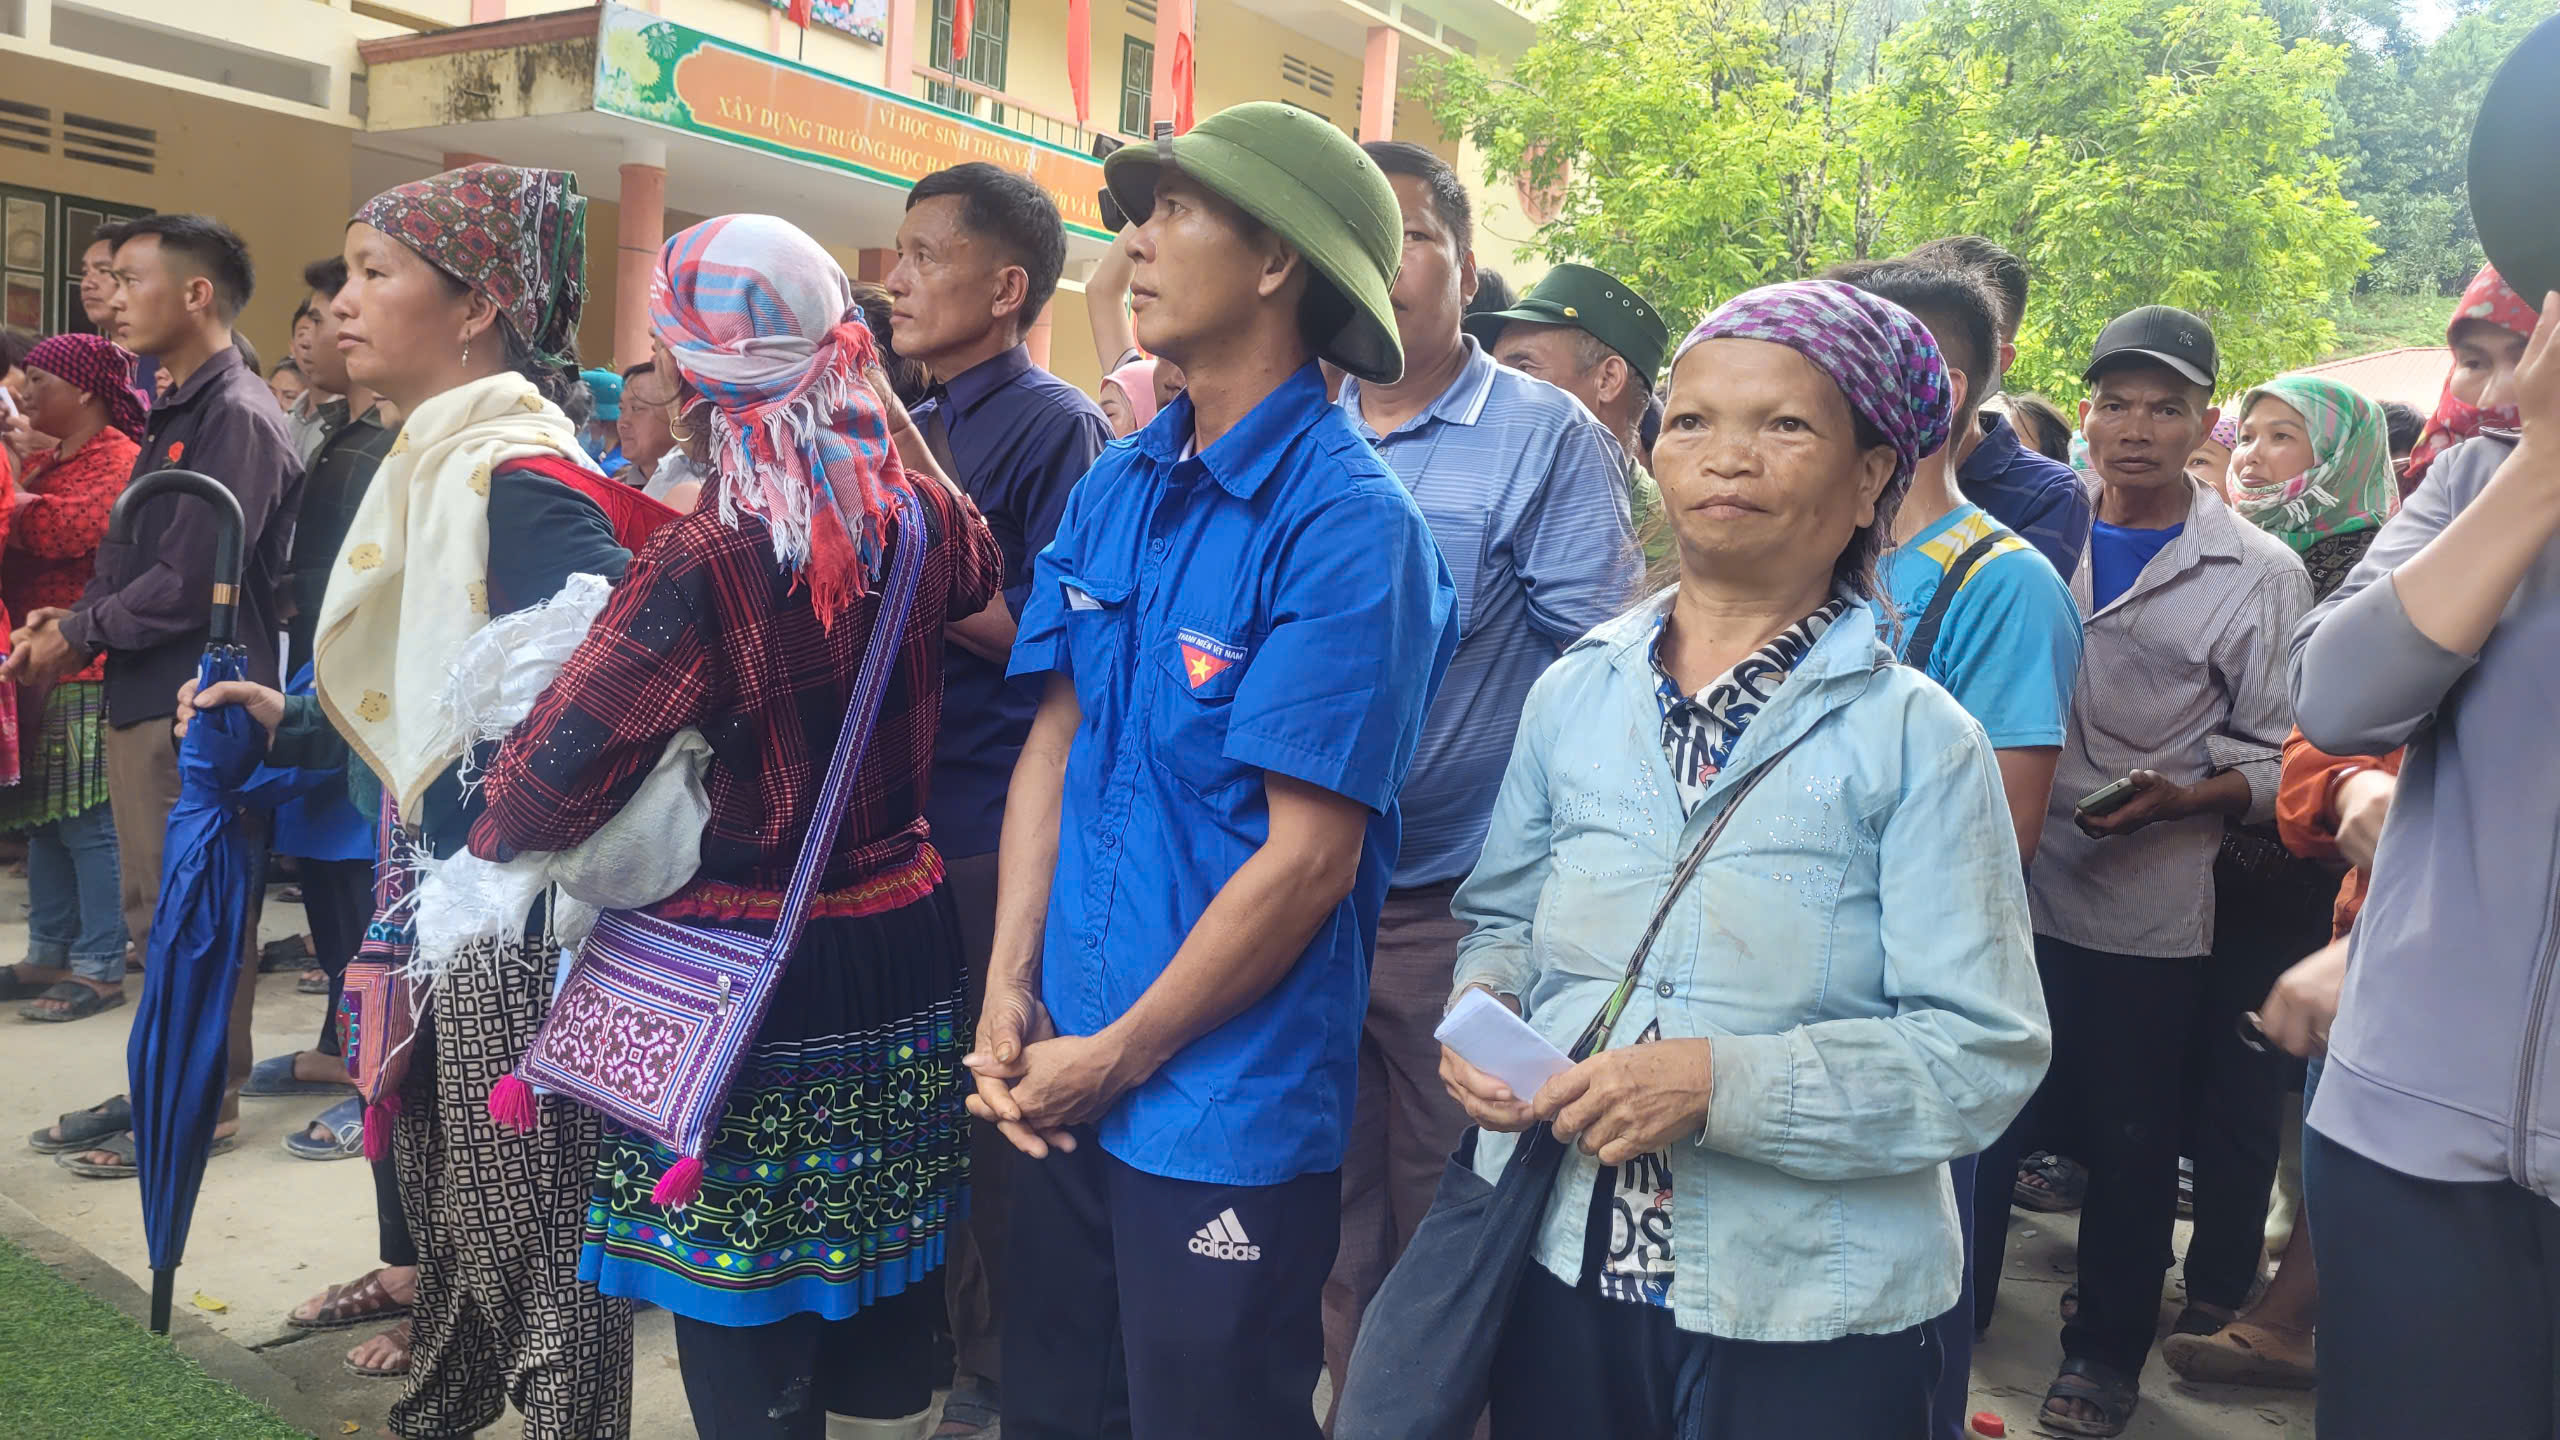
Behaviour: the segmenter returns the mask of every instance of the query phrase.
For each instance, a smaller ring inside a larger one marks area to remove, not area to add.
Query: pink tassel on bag
[[[698,1157],[686,1156],[677,1161],[654,1187],[651,1196],[652,1203],[663,1209],[675,1209],[690,1204],[699,1194],[702,1185],[704,1166]]]
[[[526,1135],[534,1132],[540,1126],[537,1099],[529,1083],[513,1072],[498,1079],[488,1095],[487,1106],[491,1119],[500,1126]]]
[[[364,1154],[369,1163],[378,1163],[390,1154],[393,1126],[402,1106],[398,1091],[388,1091],[381,1099],[366,1106],[363,1113],[362,1141]]]

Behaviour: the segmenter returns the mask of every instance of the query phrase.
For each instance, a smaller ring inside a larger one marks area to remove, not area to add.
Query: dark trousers
[[[2185,1044],[2201,983],[2202,959],[2110,955],[2038,934],[2035,954],[2053,1030],[2053,1061],[2037,1093],[2011,1130],[2012,1136],[2048,1133],[2057,1124],[2064,1126],[2091,1178],[2079,1226],[2079,1303],[2076,1318],[2062,1328],[2064,1355],[2099,1362],[2129,1377],[2139,1375],[2158,1328],[2162,1279],[2170,1258],[2176,1203]]]
[[[418,1253],[409,1228],[399,1189],[396,1168],[387,1153],[383,1159],[369,1163],[373,1176],[379,1237],[379,1258],[383,1265],[413,1269],[419,1264]]]
[[[1106,1154],[1090,1132],[1079,1132],[1077,1149],[1014,1166],[1004,1356],[1004,1431],[1011,1440],[1310,1440],[1320,1433],[1311,1405],[1322,1354],[1320,1290],[1334,1258],[1339,1233],[1340,1175],[1332,1170],[1268,1186],[1231,1186],[1169,1179],[1141,1172]]]
[[[930,1407],[933,1391],[932,1358],[936,1280],[928,1278],[839,1321],[804,1313],[761,1326],[727,1327],[675,1315],[674,1324],[679,1366],[699,1440],[823,1440],[828,1412],[861,1419],[894,1420],[918,1414]]]
[[[2232,884],[2218,884],[2214,951],[2203,969],[2186,1042],[2184,1152],[2192,1162],[2194,1225],[2185,1261],[2188,1300],[2237,1310],[2247,1302],[2259,1272],[2269,1200],[2281,1150],[2282,1116],[2296,1065],[2279,1052],[2251,1050],[2239,1037],[2240,1016],[2261,1006],[2282,971],[2327,941],[2329,925],[2328,903],[2300,904],[2285,887],[2258,894]]]
[[[1962,1440],[1965,1431],[1976,1308],[1975,1260],[1978,1156],[1966,1156],[1950,1162],[1949,1167],[1964,1252],[1962,1287],[1957,1305],[1933,1321],[1928,1328],[1940,1358],[1938,1379],[1931,1396],[1929,1432],[1933,1440]]]
[[[346,969],[360,945],[372,917],[374,864],[369,860],[304,860],[301,865],[305,909],[314,948],[314,963],[329,975],[330,989],[316,1048],[321,1054],[343,1055],[338,1011]]]
[[[1967,1249],[1968,1274],[1966,1284],[1974,1333],[1986,1331],[1992,1322],[1999,1294],[2019,1164],[2029,1148],[2023,1123],[2014,1124],[1976,1158]]]
[[[1003,1293],[1008,1177],[1019,1153],[992,1124],[971,1120],[969,1211],[966,1221],[951,1232],[950,1260],[945,1269],[946,1304],[958,1375],[997,1384],[1002,1380],[1002,1329],[999,1296]],[[955,906],[967,977],[969,1018],[972,1027],[983,1005],[992,946],[998,858],[993,853],[946,861],[947,884]]]
[[[1929,1434],[1930,1391],[1939,1374],[1939,1358],[1928,1327],[1809,1343],[1764,1343],[1730,1340],[1679,1330],[1669,1310],[1603,1297],[1592,1286],[1570,1287],[1533,1263],[1523,1277],[1496,1355],[1491,1394],[1492,1440],[1557,1440],[1561,1437],[1606,1437],[1610,1440],[1673,1440],[1685,1395],[1701,1410],[1694,1433],[1706,1440],[1921,1440]]]
[[[2305,1187],[2320,1278],[2318,1431],[2323,1440],[2394,1440],[2423,1435],[2479,1440],[2547,1440],[2560,1430],[2560,1208],[2508,1181],[2452,1182],[2425,1180],[2389,1169],[2307,1128],[2303,1133]]]

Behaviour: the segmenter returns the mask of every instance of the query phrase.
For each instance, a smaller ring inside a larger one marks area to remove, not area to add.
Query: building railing
[[[1130,138],[1105,129],[1078,124],[1071,116],[1056,113],[952,72],[918,64],[912,70],[915,94],[926,102],[980,119],[1045,142],[1090,154],[1097,136],[1106,135],[1123,142]]]

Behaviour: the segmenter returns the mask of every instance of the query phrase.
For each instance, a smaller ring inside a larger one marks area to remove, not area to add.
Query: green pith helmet
[[[1156,178],[1167,163],[1278,233],[1349,300],[1352,314],[1337,334],[1317,340],[1319,356],[1364,381],[1389,384],[1401,378],[1404,361],[1388,295],[1403,253],[1401,215],[1395,195],[1379,167],[1334,124],[1308,111],[1280,102],[1246,102],[1215,113],[1186,133],[1116,150],[1105,160],[1105,177],[1113,196],[1135,224],[1151,214]]]
[[[1644,389],[1652,388],[1669,343],[1667,328],[1657,312],[1630,286],[1601,270],[1580,264],[1557,265],[1510,309],[1467,316],[1462,326],[1489,350],[1513,321],[1579,328],[1621,356]]]

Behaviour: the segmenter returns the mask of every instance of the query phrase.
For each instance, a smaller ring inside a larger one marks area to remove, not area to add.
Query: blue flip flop
[[[256,1063],[239,1093],[244,1098],[335,1097],[353,1095],[353,1086],[344,1083],[310,1081],[297,1078],[294,1073],[295,1055],[289,1054]]]
[[[330,1161],[360,1156],[363,1152],[363,1105],[360,1097],[350,1096],[314,1118],[312,1124],[282,1138],[283,1149],[298,1158],[316,1161]],[[315,1140],[310,1132],[313,1125],[327,1129],[332,1137],[327,1142]]]

